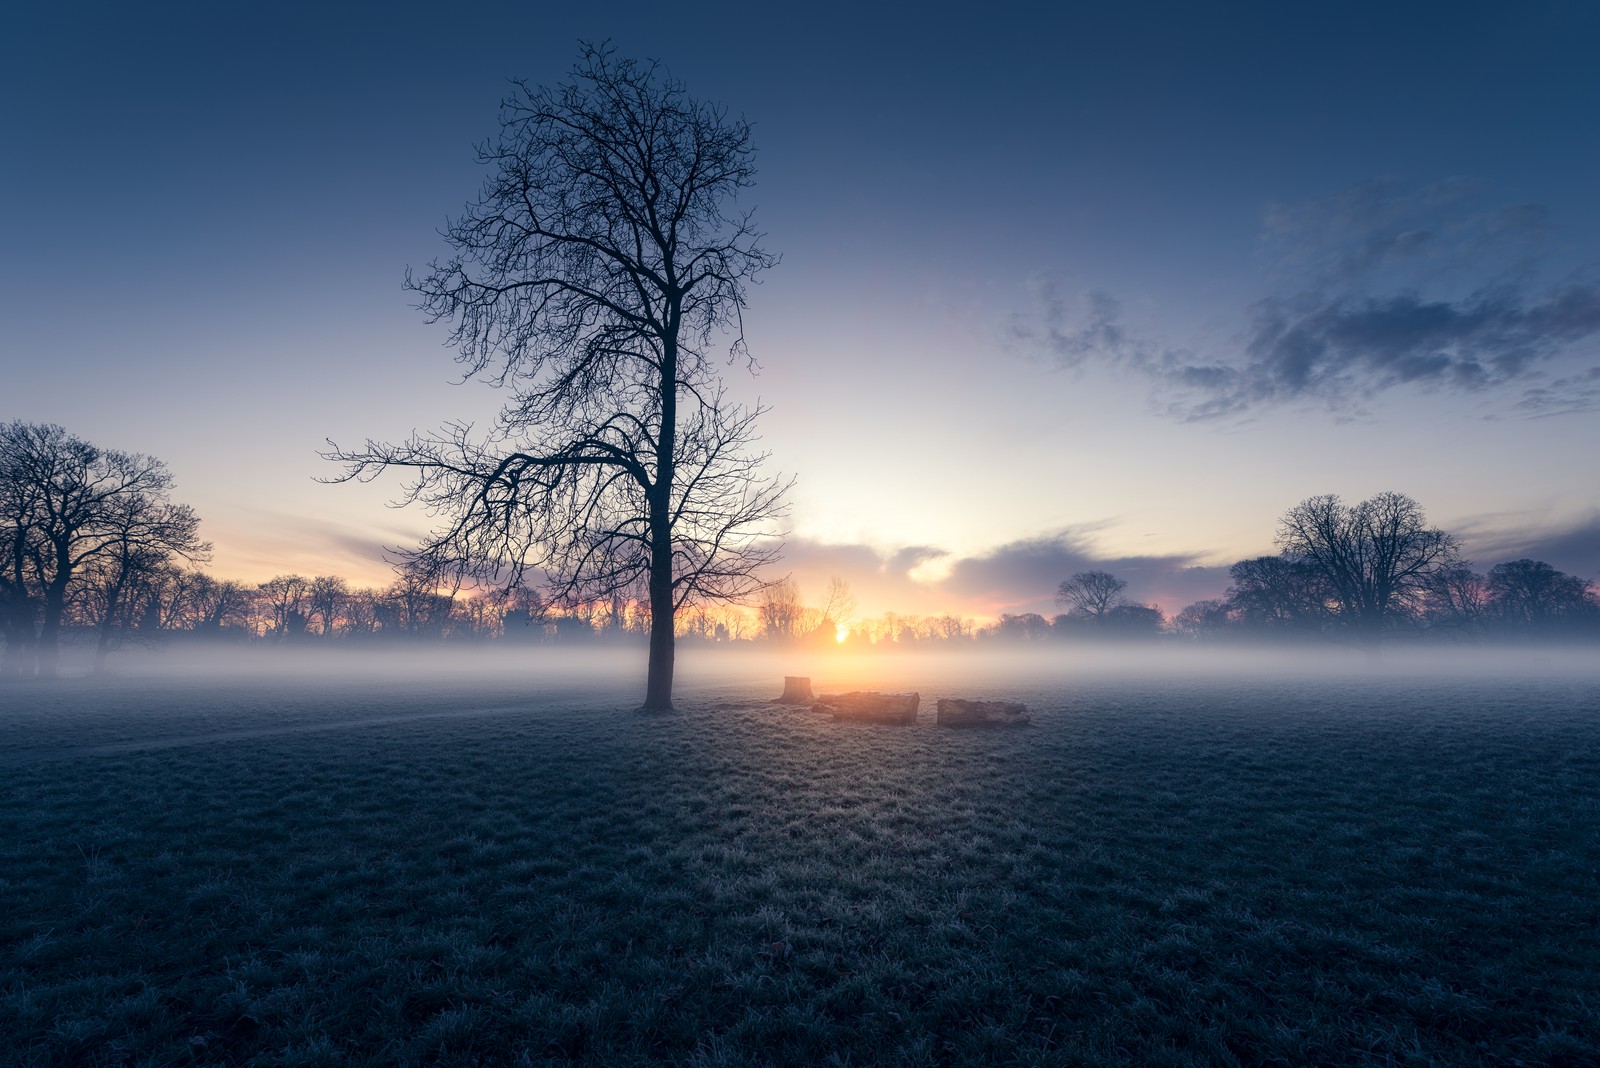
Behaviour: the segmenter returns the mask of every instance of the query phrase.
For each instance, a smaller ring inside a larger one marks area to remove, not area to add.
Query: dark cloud
[[[1482,191],[1472,182],[1457,178],[1413,192],[1393,179],[1368,182],[1322,200],[1267,209],[1261,243],[1275,292],[1242,309],[1245,325],[1232,352],[1199,354],[1156,340],[1123,322],[1119,301],[1099,290],[1073,296],[1052,276],[1034,281],[1035,314],[1014,319],[1007,330],[1012,341],[1043,352],[1065,369],[1098,360],[1146,376],[1167,412],[1189,420],[1241,415],[1258,406],[1304,401],[1347,410],[1397,386],[1471,392],[1522,387],[1513,410],[1536,416],[1600,408],[1600,372],[1580,365],[1600,358],[1600,281],[1591,274],[1541,282],[1549,257],[1550,229],[1542,206],[1526,204],[1482,210],[1475,206]]]
[[[1170,615],[1198,599],[1219,596],[1228,583],[1227,566],[1200,566],[1192,555],[1104,556],[1093,550],[1088,543],[1089,526],[1048,535],[1014,541],[977,555],[955,558],[943,551],[921,545],[884,554],[863,545],[837,545],[792,538],[786,546],[785,563],[792,569],[804,596],[815,598],[833,575],[847,580],[863,603],[914,614],[953,613],[965,616],[996,616],[1002,613],[1036,612],[1048,616],[1060,611],[1053,598],[1060,583],[1081,570],[1108,570],[1128,582],[1127,596],[1137,602],[1158,604]],[[910,576],[920,563],[943,559],[947,569],[940,578],[920,582]]]
[[[1472,391],[1524,381],[1533,389],[1544,364],[1572,344],[1600,334],[1600,284],[1569,284],[1533,300],[1510,290],[1483,292],[1458,302],[1425,299],[1412,292],[1378,298],[1307,295],[1292,299],[1269,298],[1257,305],[1245,351],[1249,361],[1237,366],[1169,366],[1166,371],[1172,383],[1201,393],[1207,412],[1238,410],[1260,403],[1310,398],[1331,402],[1369,397],[1403,384]],[[1546,383],[1541,398],[1566,388]]]
[[[1485,571],[1499,563],[1525,558],[1543,561],[1561,571],[1590,580],[1600,580],[1600,512],[1572,525],[1539,532],[1502,529],[1488,522],[1466,527],[1460,534],[1477,570]]]
[[[1219,595],[1228,583],[1227,567],[1199,566],[1194,555],[1104,556],[1089,549],[1077,533],[1065,532],[1056,535],[1013,541],[981,555],[957,561],[940,588],[965,601],[996,605],[990,613],[1032,611],[1047,615],[1060,611],[1053,598],[1060,583],[1079,571],[1100,570],[1111,572],[1128,583],[1125,595],[1135,602],[1159,604],[1169,615],[1198,599]]]

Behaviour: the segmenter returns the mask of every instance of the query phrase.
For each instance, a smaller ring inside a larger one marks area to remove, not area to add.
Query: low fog
[[[1405,679],[1600,677],[1600,659],[1590,647],[1494,645],[1365,648],[1354,646],[1192,646],[1108,643],[1043,649],[986,648],[856,652],[808,647],[781,649],[751,643],[750,647],[680,646],[676,660],[676,695],[685,701],[733,687],[768,687],[776,697],[785,676],[808,676],[816,690],[865,689],[974,692],[1025,684],[1031,687],[1091,678],[1101,685],[1117,680],[1233,678],[1307,679],[1308,685],[1326,678]],[[65,649],[59,680],[0,680],[0,705],[46,689],[90,681],[111,689],[190,679],[216,684],[225,682],[392,686],[414,683],[459,687],[465,697],[481,686],[580,689],[599,695],[643,688],[647,651],[642,644],[601,647],[408,646],[318,648],[313,646],[239,647],[176,645],[119,649],[97,673],[90,650]]]

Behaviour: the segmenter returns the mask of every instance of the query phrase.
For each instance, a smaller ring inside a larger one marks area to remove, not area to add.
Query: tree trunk
[[[670,527],[670,499],[657,506],[660,492],[653,492],[651,499],[652,522],[650,570],[649,574],[650,632],[646,693],[643,708],[647,711],[671,711],[675,653],[674,600]]]
[[[64,613],[65,589],[53,582],[46,590],[43,607],[43,614],[36,646],[37,675],[41,678],[54,678],[58,676],[60,655],[59,640],[62,618]]]
[[[676,312],[673,308],[671,335],[666,340],[661,371],[661,426],[657,448],[655,481],[646,493],[650,516],[651,551],[649,577],[649,595],[651,614],[650,646],[644,711],[671,711],[675,653],[675,636],[672,537],[672,492],[675,475],[677,378],[676,373]]]

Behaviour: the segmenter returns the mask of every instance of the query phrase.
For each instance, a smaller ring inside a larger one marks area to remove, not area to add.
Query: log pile
[[[840,694],[823,694],[816,699],[813,709],[820,712],[829,712],[837,720],[899,725],[915,724],[920,700],[920,693],[889,694],[872,691],[856,691]]]
[[[1025,725],[1031,721],[1025,705],[1017,703],[952,699],[940,699],[937,704],[936,725],[944,727],[991,727]]]

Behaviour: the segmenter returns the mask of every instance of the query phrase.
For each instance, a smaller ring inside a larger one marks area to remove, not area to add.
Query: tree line
[[[1308,498],[1285,513],[1277,526],[1277,554],[1238,561],[1230,567],[1230,584],[1223,598],[1197,601],[1165,621],[1157,607],[1131,604],[1121,598],[1127,583],[1105,571],[1084,571],[1061,583],[1056,596],[1069,613],[1047,624],[1053,633],[1150,634],[1163,630],[1192,639],[1347,639],[1367,646],[1406,636],[1466,640],[1490,638],[1553,640],[1600,637],[1600,599],[1592,582],[1559,571],[1546,562],[1523,558],[1501,563],[1480,574],[1462,557],[1457,538],[1428,524],[1420,504],[1405,494],[1388,492],[1351,504],[1332,494]],[[1012,630],[1028,628],[1012,621]]]
[[[614,590],[599,598],[550,600],[530,587],[446,588],[413,558],[402,559],[388,586],[358,587],[338,575],[281,574],[259,584],[219,579],[203,570],[211,554],[193,509],[169,499],[173,479],[162,461],[145,455],[100,448],[53,424],[0,424],[0,670],[9,675],[55,675],[64,634],[91,646],[97,666],[126,641],[187,638],[260,642],[436,640],[529,643],[645,642],[652,631],[649,601]],[[1462,558],[1455,538],[1428,525],[1419,504],[1403,494],[1385,493],[1352,505],[1334,496],[1311,497],[1285,513],[1278,526],[1278,554],[1238,561],[1224,597],[1192,603],[1169,619],[1158,606],[1129,601],[1126,581],[1105,570],[1081,571],[1061,583],[1055,594],[1063,612],[1049,619],[1035,613],[1005,614],[988,624],[950,614],[923,616],[891,612],[859,618],[850,585],[835,576],[816,603],[807,603],[791,577],[765,584],[750,604],[700,603],[674,613],[674,637],[692,642],[797,645],[854,650],[1100,639],[1349,639],[1369,644],[1400,636],[1454,639],[1600,637],[1600,599],[1592,583],[1532,559],[1509,560],[1480,573]]]

